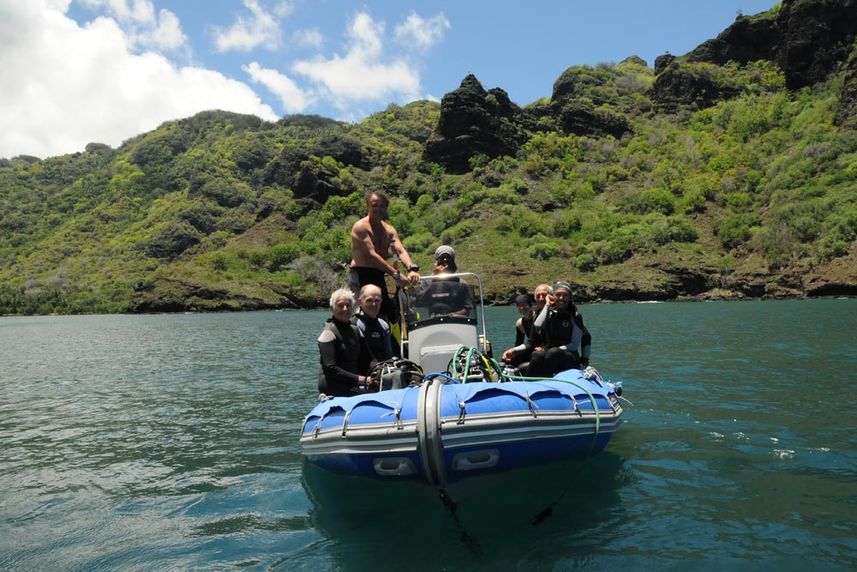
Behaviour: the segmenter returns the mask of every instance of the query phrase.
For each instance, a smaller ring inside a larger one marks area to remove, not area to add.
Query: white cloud
[[[169,51],[187,47],[187,39],[181,28],[179,20],[174,13],[166,9],[162,9],[156,13],[152,0],[131,0],[130,5],[128,0],[81,0],[83,4],[93,9],[100,9],[115,19],[123,30],[132,47],[143,49],[153,49]],[[53,3],[57,0],[51,0],[49,4]],[[60,11],[67,11],[65,7]]]
[[[293,33],[292,38],[292,43],[301,48],[320,49],[324,42],[324,37],[317,29],[310,29],[308,30],[300,30]]]
[[[303,111],[308,105],[307,95],[287,76],[275,70],[263,68],[255,61],[241,68],[251,76],[253,81],[263,84],[266,88],[277,96],[282,103],[284,109],[289,113],[295,113]]]
[[[398,59],[386,64],[381,61],[383,42],[383,25],[374,22],[367,13],[359,13],[352,22],[349,31],[351,42],[348,52],[344,57],[337,54],[329,58],[318,57],[311,60],[301,60],[292,65],[292,70],[308,78],[322,87],[340,109],[346,109],[353,101],[382,100],[392,97],[409,100],[416,98],[420,90],[420,77],[405,60]]]
[[[227,29],[215,29],[215,44],[218,51],[223,52],[232,50],[243,51],[249,51],[259,46],[263,46],[273,51],[280,47],[281,37],[279,20],[273,15],[265,10],[257,0],[244,0],[244,5],[251,13],[253,17],[247,18],[241,16]],[[283,3],[277,6],[277,13],[288,13],[291,9],[289,3]]]
[[[68,6],[57,0],[29,0],[25,2],[5,2],[0,20],[0,70],[0,154],[0,158],[27,154],[41,157],[83,150],[88,142],[101,142],[116,146],[126,139],[156,127],[164,121],[188,116],[205,109],[220,109],[257,115],[267,120],[276,120],[278,116],[249,86],[211,70],[192,67],[177,67],[161,55],[151,52],[136,54],[131,52],[129,39],[114,19],[101,17],[81,27],[63,13]]]
[[[294,7],[292,3],[288,1],[282,1],[275,6],[273,11],[276,16],[280,18],[285,18],[291,15],[294,11]]]
[[[415,46],[420,49],[426,50],[442,39],[446,30],[450,29],[451,25],[448,19],[441,13],[429,19],[425,19],[412,12],[404,22],[396,27],[395,32],[395,39],[402,44],[410,46]]]

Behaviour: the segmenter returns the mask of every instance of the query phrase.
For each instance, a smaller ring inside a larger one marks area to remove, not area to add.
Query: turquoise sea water
[[[852,389],[857,379],[857,300],[788,301],[593,305],[581,307],[593,337],[593,363],[608,379],[624,381],[625,421],[604,452],[587,463],[500,477],[461,497],[455,518],[444,509],[429,488],[332,479],[304,468],[297,439],[302,417],[315,404],[316,336],[327,313],[321,311],[179,315],[0,318],[0,570],[154,570],[175,569],[372,570],[560,570],[655,569],[844,570],[857,568],[857,400]],[[498,352],[512,343],[514,308],[491,308],[489,333]],[[558,500],[552,515],[535,527],[531,519],[549,502]]]

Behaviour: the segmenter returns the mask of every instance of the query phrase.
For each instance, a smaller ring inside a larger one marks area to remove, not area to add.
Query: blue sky
[[[270,121],[291,113],[311,113],[354,122],[391,104],[428,98],[436,100],[457,87],[466,74],[474,73],[486,88],[501,87],[520,106],[549,95],[554,81],[568,66],[618,61],[636,54],[652,65],[656,56],[668,52],[680,56],[725,29],[739,13],[750,15],[772,8],[776,0],[530,0],[525,3],[499,0],[365,0],[359,3],[342,0],[0,0],[0,158],[26,154],[42,157],[81,151],[89,141],[114,145],[165,122],[212,108],[255,114]]]

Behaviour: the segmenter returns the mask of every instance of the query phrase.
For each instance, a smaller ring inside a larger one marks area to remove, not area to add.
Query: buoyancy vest
[[[365,342],[365,344],[371,354],[371,358],[378,361],[384,361],[399,354],[395,351],[399,348],[393,342],[389,324],[384,320],[380,318],[372,318],[363,314],[355,316],[355,322],[362,338]]]

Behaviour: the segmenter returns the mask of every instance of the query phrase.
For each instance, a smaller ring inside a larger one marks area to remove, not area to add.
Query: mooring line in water
[[[438,487],[439,498],[442,504],[452,518],[455,525],[461,541],[470,552],[478,558],[482,558],[482,550],[477,539],[466,529],[457,514],[457,503],[451,498],[443,487]]]
[[[585,388],[573,382],[566,380],[555,380],[558,381],[565,381],[585,391],[590,399],[595,415],[596,425],[593,437],[586,454],[583,459],[581,466],[562,491],[557,499],[551,503],[541,511],[534,516],[530,521],[533,526],[538,526],[553,514],[555,507],[560,503],[587,466],[589,460],[592,456],[598,436],[600,427],[600,414],[595,396]]]
[[[581,466],[569,481],[558,497],[551,503],[541,511],[534,516],[530,521],[533,526],[537,526],[543,523],[546,519],[552,515],[556,506],[560,503],[582,473],[588,464],[589,454],[582,462]]]

